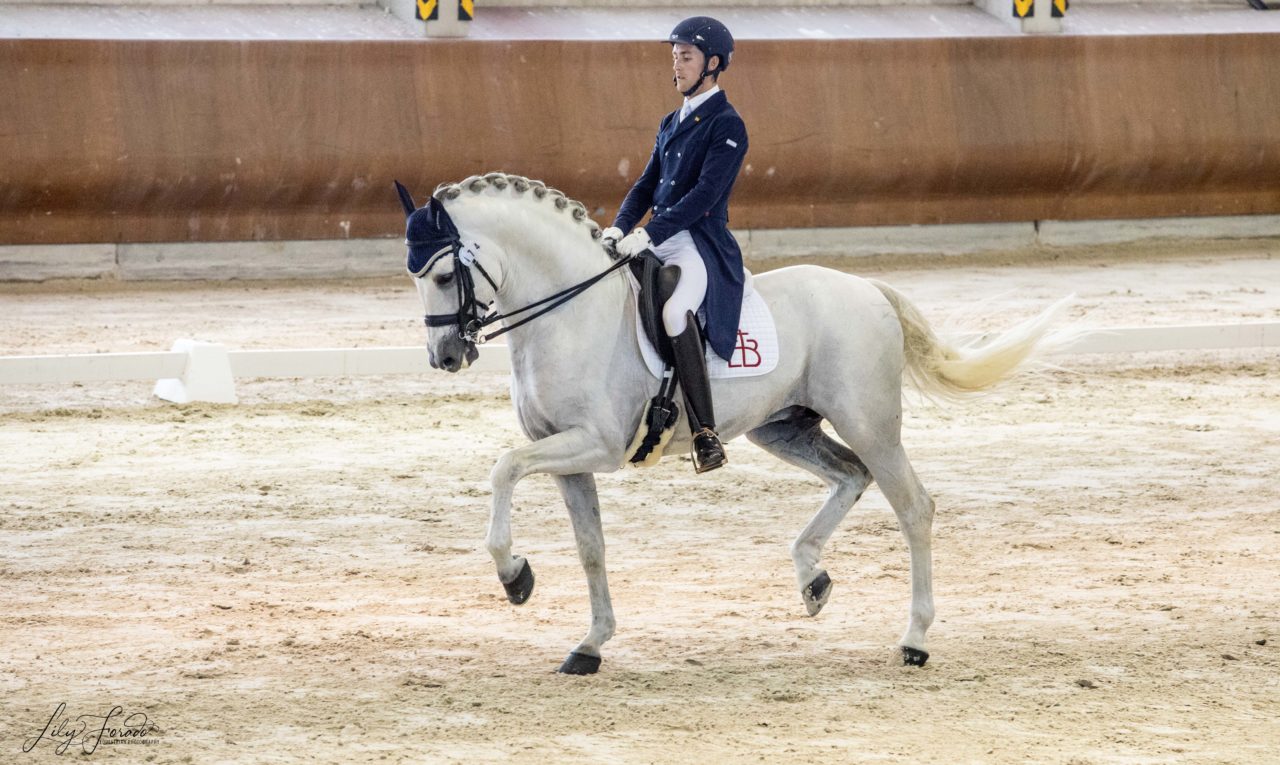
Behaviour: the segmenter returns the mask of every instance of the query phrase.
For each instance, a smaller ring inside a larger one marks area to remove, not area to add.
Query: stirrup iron
[[[727,458],[723,446],[716,433],[708,428],[703,428],[693,435],[692,449],[695,472],[699,474],[719,468],[727,463]]]

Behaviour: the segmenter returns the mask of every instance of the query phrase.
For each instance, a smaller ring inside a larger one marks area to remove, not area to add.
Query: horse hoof
[[[808,613],[811,616],[817,615],[826,604],[831,594],[831,579],[825,570],[819,573],[802,591],[802,597]]]
[[[559,673],[574,675],[586,675],[595,674],[599,669],[602,658],[572,651],[558,670]]]
[[[929,658],[929,652],[904,646],[902,646],[903,661],[903,665],[923,667]]]
[[[515,579],[510,582],[504,582],[503,586],[506,591],[508,600],[513,604],[520,605],[527,601],[533,590],[535,580],[528,562],[524,560],[521,568]]]

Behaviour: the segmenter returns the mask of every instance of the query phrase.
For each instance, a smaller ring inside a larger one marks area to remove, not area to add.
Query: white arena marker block
[[[187,362],[181,378],[162,379],[157,381],[153,394],[160,399],[176,403],[204,402],[219,403],[238,403],[228,352],[224,345],[188,339],[178,339],[171,351],[187,354]]]

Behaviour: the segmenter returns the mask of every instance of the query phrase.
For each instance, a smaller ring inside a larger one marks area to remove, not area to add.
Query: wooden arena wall
[[[647,160],[659,118],[679,102],[670,86],[668,48],[651,42],[521,41],[196,41],[0,39],[0,244],[330,239],[399,235],[404,222],[391,183],[398,177],[423,197],[438,183],[497,169],[539,178],[586,203],[603,226]],[[1160,36],[1017,36],[974,38],[743,41],[723,84],[748,125],[752,143],[730,212],[735,229],[1280,213],[1280,35]]]

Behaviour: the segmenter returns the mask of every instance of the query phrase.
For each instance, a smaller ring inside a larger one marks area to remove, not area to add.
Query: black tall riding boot
[[[693,442],[695,470],[700,473],[715,469],[725,464],[727,460],[723,447],[715,431],[715,421],[704,349],[695,315],[691,311],[687,316],[688,322],[686,330],[678,336],[671,337],[676,370],[684,396]]]

